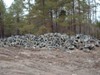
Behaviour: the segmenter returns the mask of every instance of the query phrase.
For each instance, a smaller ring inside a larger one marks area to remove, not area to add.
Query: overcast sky
[[[5,3],[7,7],[9,7],[13,1],[14,0],[4,0]]]
[[[4,0],[5,3],[8,8],[12,3],[14,0]],[[98,7],[97,8],[97,19],[100,20],[100,6]],[[100,0],[96,0],[96,1],[100,3]]]

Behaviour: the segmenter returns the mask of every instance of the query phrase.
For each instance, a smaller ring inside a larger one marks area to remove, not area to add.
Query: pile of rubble
[[[55,33],[48,33],[46,34],[37,36],[29,34],[23,35],[22,36],[18,35],[9,37],[8,38],[0,39],[0,47],[18,47],[31,48],[35,48],[33,49],[37,48],[41,48],[54,49],[52,48],[56,49],[71,50],[78,49],[82,50],[86,49],[91,50],[95,49],[95,47],[100,47],[100,40],[99,40],[88,35],[78,34],[74,36],[69,36],[65,34]]]

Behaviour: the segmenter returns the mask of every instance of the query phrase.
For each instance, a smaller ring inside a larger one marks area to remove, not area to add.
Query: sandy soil
[[[0,75],[100,75],[100,48],[97,49],[93,51],[88,52],[84,52],[79,50],[68,51],[54,50],[44,50],[46,49],[41,50],[37,49],[38,50],[28,49],[12,48],[0,48]]]

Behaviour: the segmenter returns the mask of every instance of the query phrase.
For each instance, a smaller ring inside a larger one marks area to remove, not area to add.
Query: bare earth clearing
[[[33,50],[29,49],[31,50],[26,49],[28,50],[17,48],[0,48],[0,75],[100,75],[100,48],[97,49],[93,51],[88,52],[84,52],[79,50],[68,51],[54,50],[48,51],[50,50]]]

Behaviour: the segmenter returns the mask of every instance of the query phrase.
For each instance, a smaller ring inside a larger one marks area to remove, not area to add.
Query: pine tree
[[[10,7],[9,10],[10,8],[10,12],[14,13],[13,14],[12,16],[15,17],[14,20],[15,26],[16,24],[16,29],[15,33],[18,34],[19,34],[19,30],[18,25],[19,25],[21,21],[21,17],[23,16],[23,11],[24,5],[23,0],[14,0],[14,1]]]
[[[24,25],[23,24],[22,29],[26,27],[23,27],[29,25],[31,27],[33,25],[35,31],[38,32],[38,31],[40,32],[42,28],[43,32],[45,31],[43,30],[48,30],[52,32],[63,32],[67,33],[66,32],[70,34],[83,33],[84,33],[84,34],[88,32],[89,34],[90,32],[90,28],[89,26],[93,24],[92,19],[96,19],[95,14],[93,14],[93,11],[95,11],[95,7],[92,7],[96,5],[95,1],[93,6],[92,3],[93,5],[93,1],[91,4],[90,2],[91,0],[61,0],[35,0],[35,2],[36,3],[32,4],[31,0],[24,0],[26,1],[20,0],[14,0],[14,1],[10,8],[9,13],[10,15],[7,17],[11,18],[10,17],[14,20],[13,22],[14,26],[15,24],[16,30],[19,30],[19,26],[17,25],[20,25],[22,21],[26,23],[26,25]],[[29,12],[26,14],[22,11]],[[91,18],[94,16],[95,18]],[[19,7],[16,6],[19,5]],[[12,17],[10,16],[11,14],[12,16]],[[32,31],[31,29],[30,33]],[[24,18],[23,16],[24,14]],[[23,17],[23,21],[22,19]],[[87,28],[84,28],[85,27]]]

